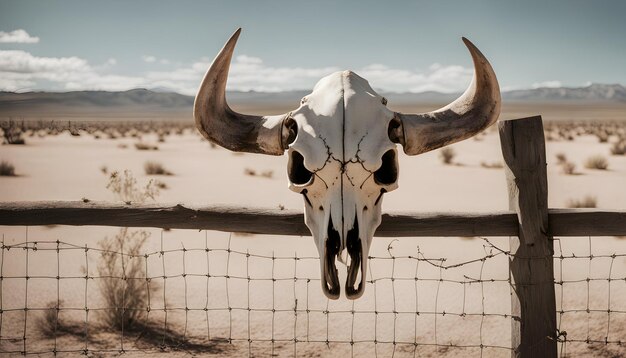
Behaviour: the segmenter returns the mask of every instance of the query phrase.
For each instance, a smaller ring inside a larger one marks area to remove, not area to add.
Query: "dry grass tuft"
[[[111,172],[109,179],[109,182],[106,188],[110,190],[114,194],[122,201],[128,204],[133,203],[142,203],[149,199],[153,200],[159,195],[159,190],[154,180],[150,180],[144,187],[138,189],[138,185],[137,181],[129,170],[125,170],[121,175],[118,171]]]
[[[557,164],[563,164],[567,162],[567,158],[565,154],[563,153],[558,153],[556,154]]]
[[[489,169],[496,169],[503,168],[503,164],[500,162],[490,162],[492,163],[484,162],[485,161],[481,162],[481,167]]]
[[[2,129],[3,139],[3,143],[14,145],[22,145],[26,143],[23,137],[25,131],[25,124],[23,120],[21,125],[11,119],[7,121],[0,121],[0,129]]]
[[[588,195],[581,199],[569,199],[566,204],[568,208],[596,208],[597,206],[597,198],[593,196],[589,195]]]
[[[626,153],[626,139],[621,139],[611,145],[611,154],[616,155],[625,155]]]
[[[604,156],[600,155],[595,155],[593,156],[588,158],[585,162],[585,167],[589,169],[605,170],[608,169],[609,164],[607,159]]]
[[[158,146],[145,143],[141,142],[136,142],[135,144],[135,148],[138,150],[157,150],[159,149]]]
[[[244,170],[244,174],[250,176],[257,176],[264,177],[270,179],[273,177],[273,171],[271,170],[266,170],[259,173],[258,174],[256,170],[249,168],[245,168]]]
[[[2,160],[4,161],[0,161],[0,176],[16,176],[15,172],[15,168],[13,164],[7,161]]]
[[[166,190],[169,189],[169,186],[164,182],[156,180],[155,183],[156,187],[162,190]]]
[[[449,147],[443,147],[445,148],[441,149],[439,155],[443,163],[447,165],[452,164],[453,160],[456,155],[456,154],[453,148]]]
[[[566,162],[561,165],[562,172],[567,175],[573,175],[577,174],[576,169],[576,165],[572,162]]]
[[[161,163],[153,161],[148,161],[144,164],[144,168],[146,175],[173,175],[173,173],[166,169],[165,169]]]

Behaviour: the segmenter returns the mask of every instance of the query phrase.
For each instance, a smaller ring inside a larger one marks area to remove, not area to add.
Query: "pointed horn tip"
[[[231,36],[226,45],[227,46],[232,44],[232,45],[236,44],[237,41],[241,33],[242,29],[243,28],[237,28],[237,30]]]
[[[482,54],[478,48],[468,39],[466,37],[462,37],[462,40],[472,55],[475,53],[482,55]]]

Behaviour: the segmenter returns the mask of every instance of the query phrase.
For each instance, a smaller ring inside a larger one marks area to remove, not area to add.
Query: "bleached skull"
[[[486,59],[472,43],[463,38],[473,58],[475,69],[474,79],[465,93],[454,102],[436,111],[422,114],[403,114],[386,108],[386,99],[377,94],[365,79],[350,71],[336,72],[320,80],[309,95],[302,99],[300,107],[287,114],[275,116],[244,115],[234,112],[226,103],[225,90],[230,62],[240,30],[239,28],[226,44],[210,66],[196,96],[194,114],[199,131],[209,140],[230,150],[276,155],[281,155],[287,150],[289,157],[288,167],[289,189],[303,195],[305,210],[305,223],[310,230],[319,251],[322,289],[327,298],[337,299],[341,295],[336,259],[347,264],[346,297],[354,300],[364,293],[368,254],[372,239],[381,221],[382,195],[398,188],[398,166],[396,145],[401,144],[406,154],[417,155],[473,136],[496,121],[500,110],[500,92],[494,72]]]

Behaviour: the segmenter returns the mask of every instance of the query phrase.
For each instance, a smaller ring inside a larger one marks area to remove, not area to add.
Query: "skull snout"
[[[367,254],[363,250],[364,246],[360,234],[358,218],[355,216],[354,221],[350,223],[351,229],[338,231],[333,224],[332,215],[329,219],[326,238],[323,244],[323,253],[324,257],[321,258],[322,272],[322,277],[321,281],[324,294],[331,299],[338,299],[340,294],[341,285],[340,287],[339,271],[337,267],[337,261],[345,262],[347,268],[347,272],[345,290],[346,298],[351,299],[356,299],[362,296],[365,286],[365,275],[363,259]],[[347,251],[347,260],[342,259],[344,250]],[[347,233],[342,237],[342,232]]]

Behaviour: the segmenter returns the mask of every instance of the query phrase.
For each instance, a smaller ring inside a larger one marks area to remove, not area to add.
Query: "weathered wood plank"
[[[509,195],[509,209],[516,211],[519,224],[519,235],[510,238],[510,248],[509,267],[511,276],[512,353],[513,357],[557,357],[556,332],[556,311],[553,264],[553,240],[549,233],[548,194],[544,135],[541,116],[500,122],[499,129]]]
[[[0,225],[20,226],[55,225],[138,227],[209,230],[281,235],[310,236],[309,232],[305,225],[302,212],[298,211],[269,208],[253,208],[226,206],[187,207],[171,204],[130,205],[100,202],[57,201],[59,202],[10,202],[0,203]],[[515,236],[519,233],[516,214],[512,212],[474,213],[425,213],[397,212],[383,214],[383,221],[375,236],[382,237],[459,236]],[[593,209],[549,209],[550,234],[556,236],[587,236],[626,235],[626,211],[613,211]]]

